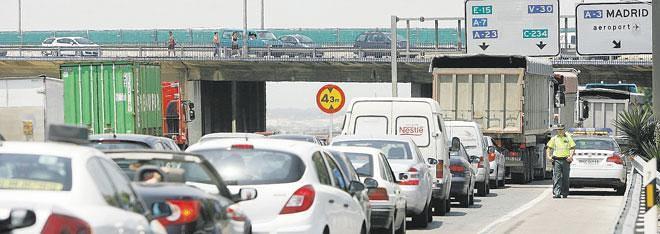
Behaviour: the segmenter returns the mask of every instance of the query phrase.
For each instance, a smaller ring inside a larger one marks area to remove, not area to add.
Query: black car
[[[459,202],[462,207],[468,208],[469,206],[474,204],[474,193],[476,177],[476,169],[473,164],[473,162],[478,162],[479,158],[474,156],[476,158],[470,158],[459,138],[455,137],[452,140],[450,151],[450,170],[452,175],[452,179],[450,193],[450,197]]]
[[[98,134],[96,135],[89,135],[90,142],[91,142],[89,146],[103,151],[112,150],[139,150],[146,149],[172,151],[182,151],[173,140],[168,138],[156,136],[135,134]]]
[[[390,56],[391,42],[391,38],[392,34],[390,32],[372,31],[368,31],[359,35],[354,43],[353,47],[358,50],[358,57],[362,57],[371,56],[377,57]],[[401,36],[397,36],[397,49],[403,49],[406,47],[406,43]]]
[[[319,45],[310,38],[304,35],[296,34],[291,35],[286,35],[279,38],[280,41],[282,41],[282,47],[285,49],[292,49],[289,51],[284,52],[284,54],[289,56],[312,57],[322,57],[323,54],[314,50],[319,48]]]
[[[180,152],[162,151],[112,151],[105,154],[114,160],[128,177],[134,181],[133,186],[136,192],[145,202],[148,206],[160,202],[166,202],[170,207],[172,215],[158,219],[170,234],[175,233],[251,233],[251,225],[248,218],[244,216],[236,203],[245,200],[250,200],[256,198],[256,189],[243,189],[237,194],[231,194],[220,176],[207,161],[198,155]]]
[[[269,138],[280,139],[297,141],[301,141],[308,142],[320,145],[323,145],[323,141],[322,141],[315,136],[311,135],[307,135],[287,134],[276,134],[278,135],[273,135],[269,136]]]

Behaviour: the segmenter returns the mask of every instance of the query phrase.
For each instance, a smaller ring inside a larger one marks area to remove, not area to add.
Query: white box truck
[[[38,77],[22,77],[0,78],[0,133],[6,140],[15,141],[42,141],[46,138],[49,124],[64,124],[63,93],[63,84],[62,80],[41,76]]]
[[[446,120],[474,121],[481,126],[483,134],[491,137],[505,154],[505,174],[516,183],[526,183],[535,178],[544,178],[546,165],[541,147],[547,142],[551,133],[551,125],[555,123],[555,93],[557,84],[552,65],[549,60],[539,59],[517,56],[493,56],[477,55],[475,56],[446,56],[434,58],[431,65],[433,77],[433,99],[439,102],[442,116]]]

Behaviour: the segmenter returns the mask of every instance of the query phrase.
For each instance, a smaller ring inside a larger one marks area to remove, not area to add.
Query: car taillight
[[[483,164],[484,158],[485,157],[480,157],[479,160],[478,164],[478,168],[484,168],[484,162]]]
[[[184,224],[196,221],[199,216],[200,210],[200,202],[196,200],[167,200],[172,210],[172,215],[167,217],[159,218],[158,221],[164,226],[175,225],[180,224]]]
[[[289,214],[301,212],[308,210],[312,205],[314,201],[315,197],[315,191],[312,185],[305,185],[294,192],[285,205],[279,214]]]
[[[436,178],[441,179],[443,178],[444,170],[444,164],[443,160],[438,160],[438,163],[436,165]]]
[[[489,161],[493,162],[494,161],[496,160],[496,154],[494,153],[489,153],[488,155]]]
[[[385,188],[377,187],[379,188],[371,189],[369,190],[368,194],[369,200],[389,200],[389,197],[386,189]]]
[[[228,216],[233,220],[242,222],[246,220],[246,216],[236,207],[233,205],[231,206],[229,206],[226,210]]]
[[[417,169],[413,167],[412,167],[405,173],[400,173],[400,179],[399,184],[402,185],[419,185],[419,173]]]
[[[613,155],[607,158],[607,162],[610,162],[621,165],[623,164],[623,161],[619,154],[613,154]]]
[[[87,234],[91,233],[91,229],[88,223],[80,219],[73,217],[65,215],[55,214],[51,214],[48,218],[41,232],[43,234],[55,234],[68,233],[83,234]]]
[[[254,149],[254,146],[250,144],[235,144],[231,146],[232,149],[236,149],[249,150]]]
[[[462,173],[466,170],[465,169],[463,166],[457,165],[451,165],[450,167],[450,171],[453,172],[458,173]]]
[[[512,152],[509,152],[508,156],[511,157],[518,157],[519,156],[518,152],[510,151]]]

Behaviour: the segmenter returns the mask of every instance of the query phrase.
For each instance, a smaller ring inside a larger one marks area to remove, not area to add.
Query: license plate
[[[584,159],[579,161],[580,163],[588,166],[594,166],[599,164],[600,160],[598,159]]]

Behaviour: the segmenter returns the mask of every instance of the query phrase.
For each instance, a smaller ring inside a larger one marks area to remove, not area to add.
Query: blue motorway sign
[[[603,17],[603,11],[601,10],[585,10],[584,13],[584,19],[602,19]]]
[[[472,34],[473,35],[473,39],[493,39],[498,38],[498,31],[496,30],[474,30]]]
[[[549,30],[547,29],[524,29],[523,32],[523,38],[548,38],[548,34]]]
[[[488,19],[486,18],[473,18],[472,21],[472,26],[475,27],[487,27],[488,25]]]
[[[528,5],[528,14],[550,14],[554,12],[554,8],[553,5]]]

